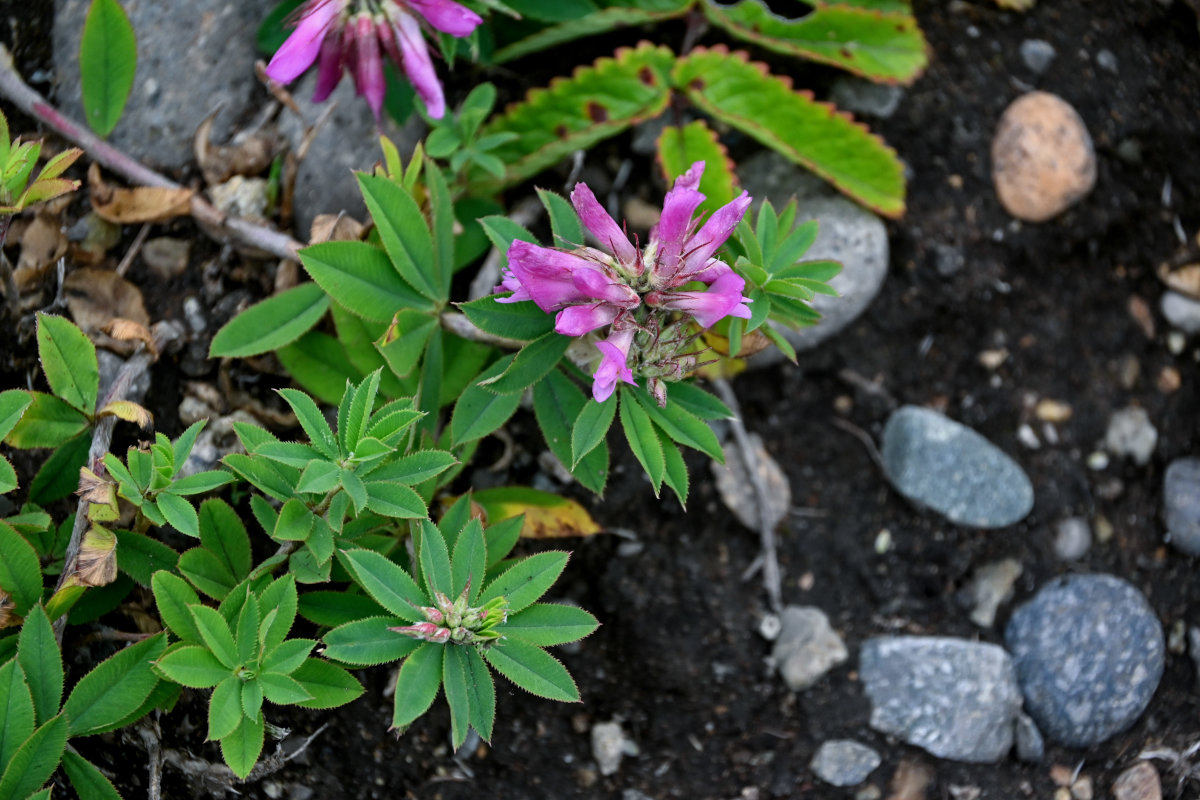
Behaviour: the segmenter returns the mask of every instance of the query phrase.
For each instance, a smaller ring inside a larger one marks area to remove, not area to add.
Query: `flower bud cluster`
[[[469,587],[453,602],[442,592],[434,592],[435,606],[419,607],[427,621],[407,626],[388,628],[393,631],[419,640],[442,644],[448,643],[486,645],[500,638],[499,628],[507,619],[508,601],[503,597],[494,598],[480,607],[468,606]]]

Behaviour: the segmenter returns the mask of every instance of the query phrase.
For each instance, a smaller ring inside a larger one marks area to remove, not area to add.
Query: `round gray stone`
[[[1000,528],[1016,523],[1028,514],[1033,504],[1033,488],[1028,478],[1015,461],[973,430],[929,409],[905,405],[891,415],[884,429],[881,452],[888,478],[899,492],[915,503],[932,509],[956,524],[981,528]]]
[[[1200,458],[1181,458],[1170,462],[1164,477],[1163,500],[1163,516],[1167,531],[1167,540],[1179,551],[1192,556],[1200,556]]]
[[[1027,68],[1039,75],[1046,71],[1056,56],[1056,50],[1048,41],[1036,39],[1022,41],[1019,49],[1021,58]]]
[[[831,740],[823,743],[810,763],[814,774],[826,782],[839,787],[855,786],[863,782],[881,764],[881,757],[875,750],[854,740]]]
[[[1045,735],[1068,746],[1083,747],[1099,743],[1130,727],[1147,706],[1163,674],[1165,645],[1161,626],[1143,595],[1127,582],[1110,575],[1073,575],[1052,582],[1011,616],[1004,637],[1012,658],[1027,710]]]
[[[875,730],[898,737],[940,758],[976,763],[994,763],[1004,758],[1013,745],[1014,727],[1021,701],[1009,654],[996,645],[951,638],[927,637],[878,637],[864,643],[860,656],[860,676],[872,706],[870,724]]]
[[[1163,294],[1160,305],[1163,315],[1172,326],[1190,334],[1200,333],[1200,302],[1175,291],[1168,291]]]

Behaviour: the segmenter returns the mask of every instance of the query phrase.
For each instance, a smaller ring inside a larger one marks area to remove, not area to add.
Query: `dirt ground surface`
[[[916,14],[931,46],[931,64],[889,120],[871,124],[911,167],[907,215],[889,226],[892,265],[882,292],[862,319],[799,362],[742,375],[734,383],[749,430],[760,434],[791,482],[795,511],[778,530],[785,602],[823,608],[850,648],[851,659],[804,693],[792,693],[765,663],[771,647],[756,631],[767,608],[760,581],[741,577],[758,553],[758,541],[721,503],[704,462],[692,458],[693,489],[686,515],[672,498],[656,501],[627,451],[616,448],[618,466],[603,500],[579,494],[603,527],[633,531],[637,542],[607,534],[568,543],[575,555],[556,593],[594,612],[604,624],[593,637],[558,653],[578,682],[584,702],[572,706],[537,700],[500,685],[494,741],[455,758],[448,746],[448,714],[440,705],[398,739],[387,731],[392,712],[385,669],[360,673],[369,692],[352,706],[332,712],[284,712],[277,721],[304,736],[327,724],[306,753],[265,781],[238,788],[250,798],[614,798],[634,789],[653,799],[851,798],[859,789],[836,789],[815,779],[808,763],[823,740],[851,737],[876,749],[884,760],[868,781],[885,798],[900,764],[924,763],[934,776],[921,798],[1054,798],[1053,764],[1065,765],[1093,779],[1096,797],[1109,797],[1112,780],[1146,747],[1186,748],[1200,739],[1197,667],[1186,653],[1169,653],[1162,681],[1147,711],[1131,729],[1087,751],[1047,743],[1045,762],[972,765],[939,760],[869,729],[870,707],[856,673],[858,647],[870,636],[893,633],[955,636],[999,643],[1008,614],[1050,578],[1073,571],[1119,575],[1143,591],[1168,634],[1177,624],[1200,625],[1200,589],[1195,562],[1164,545],[1160,514],[1162,475],[1171,458],[1200,453],[1199,341],[1173,354],[1157,303],[1164,290],[1155,267],[1196,250],[1200,220],[1200,34],[1190,6],[1156,0],[1044,0],[1026,14],[979,2],[917,3]],[[891,409],[903,403],[930,405],[975,429],[1017,459],[1034,482],[1033,513],[1012,528],[987,532],[960,528],[907,503],[889,487],[864,445],[834,421],[842,418],[877,438]],[[1095,190],[1069,211],[1046,224],[1017,224],[1003,211],[992,189],[988,152],[995,123],[1008,102],[1033,87],[1059,94],[1078,110],[1095,142],[1099,172]],[[1133,404],[1145,408],[1159,433],[1157,449],[1146,467],[1116,460],[1103,471],[1086,466],[1113,412]],[[959,594],[974,569],[1009,556],[1025,570],[992,630],[971,623]],[[145,796],[145,751],[132,738],[115,735],[78,742],[87,756],[114,773],[126,798]],[[219,762],[215,744],[202,745],[205,703],[186,699],[160,721],[165,744]],[[1113,534],[1070,565],[1055,558],[1054,523],[1071,516],[1108,521]],[[592,755],[592,724],[616,719],[637,748],[613,775],[600,775]],[[1017,433],[1042,397],[1065,402],[1073,412],[1037,450],[1019,443]],[[1059,55],[1037,79],[1022,63],[1018,47],[1026,39],[1046,39]],[[155,370],[161,429],[170,434],[172,392],[177,407],[179,380],[162,364]],[[1159,763],[1166,797],[1200,797],[1200,781],[1176,783],[1188,766]],[[201,796],[168,766],[164,797]],[[181,302],[143,286],[156,318]],[[510,428],[517,441],[538,441],[532,422],[519,416]],[[992,369],[980,363],[980,352],[1004,349],[1008,358]],[[946,249],[962,255],[961,269],[938,269]],[[816,70],[794,76],[819,88],[831,74]],[[1103,48],[1115,55],[1116,73],[1096,65]],[[883,530],[891,536],[885,553],[875,546]],[[1131,311],[1148,306],[1150,326]]]

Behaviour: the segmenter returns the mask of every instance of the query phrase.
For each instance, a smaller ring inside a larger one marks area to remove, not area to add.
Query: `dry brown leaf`
[[[64,287],[67,304],[77,325],[86,332],[98,332],[118,317],[148,327],[150,322],[140,290],[133,284],[111,271],[92,268],[80,268],[69,273],[64,280]]]
[[[260,173],[271,165],[277,147],[275,137],[260,132],[246,136],[240,143],[229,145],[216,145],[211,142],[212,127],[218,112],[213,112],[197,128],[193,142],[194,153],[208,186],[220,183],[235,175],[252,176]]]
[[[57,215],[39,213],[25,229],[20,240],[21,250],[16,267],[19,272],[23,270],[30,274],[38,274],[66,253],[68,242],[62,227],[61,221]]]
[[[14,613],[15,605],[8,593],[0,590],[0,629],[17,626],[22,623],[22,618],[18,616]]]
[[[182,188],[150,187],[120,188],[107,183],[103,179],[98,164],[93,163],[88,172],[88,178],[91,202],[97,214],[108,221],[121,224],[158,222],[189,214],[194,190]]]
[[[106,585],[116,579],[117,569],[116,551],[117,541],[113,533],[97,525],[93,525],[84,535],[77,560],[75,570],[64,583],[64,587],[69,586],[97,587]]]
[[[310,228],[310,245],[328,241],[360,241],[366,229],[364,225],[348,215],[342,214],[320,214],[315,217]]]
[[[1187,264],[1172,270],[1168,264],[1164,263],[1159,266],[1157,273],[1160,280],[1171,289],[1195,299],[1200,299],[1200,263]]]
[[[132,320],[121,318],[114,318],[107,324],[103,326],[101,330],[113,338],[120,341],[140,341],[144,343],[152,354],[157,355],[152,335],[147,326],[141,323]]]

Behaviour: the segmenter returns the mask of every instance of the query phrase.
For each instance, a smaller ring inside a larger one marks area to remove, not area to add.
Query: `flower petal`
[[[544,312],[551,313],[557,311],[569,304],[590,301],[592,297],[577,287],[572,274],[577,270],[594,270],[590,263],[575,255],[517,240],[510,245],[508,252],[509,269],[512,275],[528,293],[528,298],[533,300]],[[506,281],[503,285],[511,285]]]
[[[603,402],[611,396],[619,380],[636,386],[631,369],[628,365],[628,353],[634,334],[633,329],[618,331],[614,330],[606,340],[596,344],[602,355],[602,359],[593,377],[593,398],[598,402]]]
[[[570,198],[585,227],[624,264],[631,265],[636,262],[637,252],[626,234],[601,205],[589,187],[583,183],[577,183]]]
[[[745,285],[744,279],[735,272],[731,271],[716,279],[706,291],[684,291],[678,292],[652,293],[646,297],[649,304],[690,314],[702,328],[708,328],[727,316],[733,316],[746,319],[750,317],[749,308],[744,304],[750,302],[750,298],[742,296],[741,292]]]
[[[654,233],[656,259],[655,274],[662,279],[671,279],[679,269],[679,262],[683,254],[685,241],[691,229],[696,210],[705,199],[705,195],[697,190],[704,170],[705,162],[701,161],[695,163],[677,179],[673,187],[664,198],[663,211]]]
[[[687,251],[684,257],[685,264],[678,277],[689,281],[692,275],[703,270],[709,260],[725,242],[736,228],[749,207],[751,200],[747,192],[743,192],[740,196],[713,213],[699,230],[687,242]]]
[[[340,31],[331,31],[326,37],[321,47],[318,70],[318,76],[313,98],[314,103],[322,102],[327,99],[338,84],[342,76],[343,64],[343,38]]]
[[[407,4],[418,12],[436,29],[456,37],[467,37],[482,22],[482,18],[476,13],[452,0],[407,0]]]
[[[562,335],[573,336],[580,336],[609,324],[615,319],[622,309],[608,303],[598,302],[598,303],[568,306],[560,311],[556,319],[555,331]]]
[[[272,58],[266,69],[267,76],[281,84],[290,83],[311,66],[321,51],[323,41],[345,7],[347,0],[315,0],[306,7],[297,26]]]
[[[413,16],[396,8],[389,13],[403,57],[403,68],[410,81],[425,104],[430,117],[437,119],[443,118],[445,111],[444,95],[418,22]]]
[[[571,277],[575,286],[590,298],[605,301],[624,308],[636,308],[639,303],[638,295],[632,288],[600,270],[590,269],[575,269]]]
[[[357,93],[365,98],[378,122],[381,112],[386,88],[380,49],[380,43],[374,19],[366,13],[359,15],[355,22],[355,69],[354,76]]]

